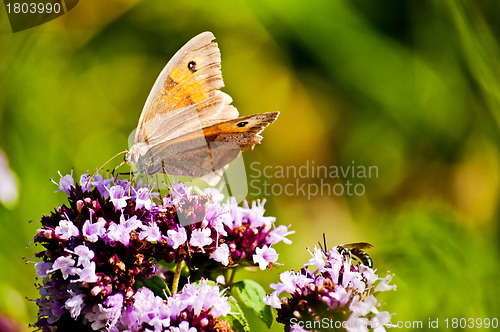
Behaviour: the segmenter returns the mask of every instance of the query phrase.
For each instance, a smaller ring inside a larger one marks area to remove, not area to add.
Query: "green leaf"
[[[230,297],[231,301],[230,302],[231,308],[231,312],[225,316],[218,318],[226,321],[231,325],[231,327],[234,331],[241,332],[250,332],[250,328],[241,308],[239,306],[236,300],[231,296]]]
[[[231,290],[233,296],[251,310],[255,312],[257,316],[261,318],[267,326],[269,328],[272,324],[274,320],[274,314],[272,308],[264,303],[263,298],[266,294],[265,290],[263,289],[261,285],[254,281],[246,279],[233,284]]]
[[[174,271],[175,269],[176,264],[175,261],[173,262],[168,263],[163,260],[162,260],[157,263],[170,271]]]
[[[167,285],[164,280],[160,278],[157,276],[153,276],[153,277],[146,279],[143,280],[143,285],[151,290],[152,290],[155,295],[159,296],[165,300],[166,298],[165,291],[170,294],[170,292]]]

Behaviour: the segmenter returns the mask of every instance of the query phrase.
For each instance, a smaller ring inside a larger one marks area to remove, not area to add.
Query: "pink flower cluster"
[[[256,265],[263,269],[277,262],[278,254],[272,246],[279,242],[292,243],[285,237],[291,233],[286,226],[274,226],[275,218],[264,216],[264,202],[245,203],[241,208],[232,198],[223,203],[224,196],[213,188],[203,191],[178,183],[173,185],[169,194],[162,197],[147,187],[130,185],[129,181],[99,176],[91,180],[89,174],[83,174],[78,185],[70,175],[62,176],[59,184],[60,190],[69,195],[69,204],[58,207],[48,216],[43,216],[34,241],[46,248],[37,254],[42,260],[35,265],[40,280],[40,298],[35,301],[39,307],[38,320],[35,325],[45,331],[59,330],[66,331],[76,327],[87,326],[89,331],[103,329],[110,331],[187,331],[199,329],[212,331],[223,324],[222,317],[229,312],[228,301],[218,289],[203,282],[197,286],[190,284],[185,277],[178,280],[183,287],[181,292],[166,299],[166,293],[160,294],[142,286],[150,278],[161,276],[167,286],[174,279],[174,271],[168,269],[169,263],[187,268],[192,282],[204,276],[213,280],[235,266]]]
[[[280,274],[280,282],[270,285],[274,291],[263,299],[265,303],[277,309],[278,315],[277,320],[293,331],[314,331],[321,330],[321,322],[330,322],[329,327],[341,327],[337,329],[352,332],[368,331],[371,327],[376,331],[385,331],[384,327],[390,320],[391,315],[387,312],[378,310],[380,304],[375,295],[380,292],[395,289],[396,285],[388,285],[393,276],[388,275],[384,278],[379,278],[374,270],[362,264],[354,265],[348,255],[342,255],[335,247],[327,252],[315,247],[310,260],[299,272],[289,271]]]

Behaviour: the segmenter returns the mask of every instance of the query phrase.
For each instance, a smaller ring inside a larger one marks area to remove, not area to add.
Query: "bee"
[[[364,242],[358,242],[354,243],[338,245],[334,248],[342,255],[351,257],[353,256],[363,264],[371,269],[373,266],[373,262],[371,258],[364,250],[369,249],[375,249],[371,244]]]

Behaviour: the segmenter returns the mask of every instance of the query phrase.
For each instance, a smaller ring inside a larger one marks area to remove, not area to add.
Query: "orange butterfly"
[[[134,144],[125,154],[125,161],[130,164],[135,164],[139,172],[147,174],[164,173],[175,175],[198,177],[221,174],[226,165],[244,150],[250,150],[261,141],[260,132],[278,117],[279,112],[262,113],[238,118],[238,110],[231,104],[232,98],[218,89],[224,86],[221,71],[220,52],[212,32],[204,32],[193,38],[178,51],[167,64],[158,77],[148,97],[141,114],[134,138]]]

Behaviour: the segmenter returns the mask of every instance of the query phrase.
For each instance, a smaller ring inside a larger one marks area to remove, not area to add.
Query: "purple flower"
[[[384,325],[385,326],[390,323],[391,315],[389,312],[385,311],[382,312],[378,312],[370,321],[370,326],[374,326],[374,332],[380,332],[385,331]]]
[[[230,323],[218,319],[230,312],[229,300],[218,287],[199,280],[202,275],[222,275],[228,266],[235,269],[239,266],[258,265],[263,268],[277,260],[278,256],[273,245],[282,241],[288,243],[288,227],[275,226],[273,217],[264,216],[264,202],[237,205],[232,198],[223,203],[224,196],[215,189],[200,190],[178,183],[173,185],[169,195],[160,198],[147,187],[142,188],[125,181],[97,176],[92,181],[87,173],[80,177],[80,183],[73,183],[71,176],[61,177],[62,187],[68,195],[69,204],[57,207],[52,213],[41,218],[41,227],[33,240],[44,248],[36,255],[42,259],[35,267],[43,285],[39,286],[40,298],[36,300],[39,310],[38,320],[35,325],[44,332],[52,330],[70,331],[83,322],[88,322],[88,327],[110,331],[139,331],[196,330],[215,331],[219,329],[231,330]],[[170,288],[174,271],[170,266],[181,266],[188,271],[192,282],[200,282],[191,285],[183,271],[179,283],[186,286],[165,301],[147,288],[137,288],[153,276],[164,278]],[[133,195],[128,196],[129,189]]]
[[[87,315],[89,320],[93,321],[92,325],[91,325],[94,330],[98,330],[105,327],[109,329],[111,327],[115,326],[118,321],[120,317],[123,304],[123,295],[119,293],[108,297],[104,302],[104,304],[98,304],[92,308],[92,312]]]
[[[367,331],[372,328],[377,331],[384,331],[384,325],[390,321],[390,313],[378,311],[380,304],[375,296],[381,291],[395,289],[395,286],[389,286],[390,276],[383,279],[379,279],[372,269],[361,264],[353,265],[349,256],[340,254],[335,247],[327,252],[315,248],[311,258],[299,272],[288,271],[280,274],[280,283],[270,285],[274,292],[264,298],[265,303],[277,308],[278,316],[277,321],[286,324],[290,324],[290,319],[294,318],[304,322],[325,319],[345,320],[346,331]],[[383,284],[377,289],[375,285],[375,280],[382,280],[377,285]],[[291,328],[298,331],[301,327],[297,324]],[[283,293],[288,293],[287,297],[282,297]]]
[[[84,223],[83,228],[83,234],[87,241],[94,242],[94,243],[98,241],[98,239],[104,235],[106,231],[105,227],[106,223],[105,219],[101,217],[99,217],[96,223],[92,223],[91,220],[88,220]]]
[[[127,202],[126,202],[128,198],[130,197],[126,196],[126,191],[124,187],[117,185],[115,185],[109,189],[109,194],[111,202],[114,204],[116,210],[118,210],[122,209],[127,206]]]
[[[224,236],[227,236],[228,234],[225,228],[231,226],[232,222],[231,216],[224,206],[222,209],[219,205],[210,205],[206,204],[208,205],[205,216],[204,221],[216,230],[217,234]]]
[[[156,223],[153,223],[148,226],[143,226],[142,229],[144,229],[140,232],[139,237],[141,240],[145,239],[150,242],[158,241],[156,242],[158,242],[162,240],[162,235],[160,229]]]
[[[280,294],[286,291],[286,292],[293,293],[298,288],[302,288],[309,283],[313,282],[315,280],[305,275],[291,271],[286,271],[282,273],[281,272],[280,277],[281,283],[275,284],[271,284],[270,287],[276,291],[273,294],[281,295]],[[279,308],[282,306],[278,306],[275,308]]]
[[[88,248],[87,246],[81,245],[77,247],[76,247],[74,251],[76,255],[78,255],[79,256],[77,264],[77,266],[83,266],[88,265],[88,264],[95,255],[93,251]]]
[[[184,307],[189,310],[192,310],[195,316],[202,314],[202,309],[206,312],[211,311],[216,317],[225,316],[230,312],[231,308],[227,300],[227,297],[223,296],[224,291],[220,291],[217,286],[211,286],[204,280],[202,280],[199,285],[190,284],[186,284],[183,289],[182,292],[173,296],[173,301],[181,303],[180,307]]]
[[[59,227],[58,225],[55,229],[55,233],[60,239],[67,240],[72,237],[80,236],[79,235],[80,233],[78,228],[74,225],[72,221],[63,219],[59,223]]]
[[[92,187],[92,181],[91,183],[90,178],[91,176],[87,173],[81,175],[80,180],[79,182],[81,187],[84,192],[89,192]]]
[[[352,311],[355,316],[365,316],[367,315],[374,310],[377,312],[376,306],[378,303],[377,299],[372,295],[370,295],[366,297],[362,300],[360,300],[360,295],[356,294],[352,299],[351,303],[348,308]]]
[[[126,227],[121,223],[120,224],[112,223],[111,223],[108,229],[108,231],[106,235],[108,240],[115,242],[120,242],[126,246],[130,245],[129,244],[130,238],[130,234]]]
[[[160,297],[154,295],[152,291],[147,288],[143,287],[134,295],[134,308],[136,312],[136,316],[139,322],[134,324],[140,326],[145,323],[151,326],[156,330],[162,330],[170,325],[170,318],[171,314],[168,307]]]
[[[151,194],[148,188],[139,188],[136,193],[136,209],[139,209],[144,208],[148,210],[150,210],[152,205]]]
[[[280,308],[281,306],[281,302],[277,293],[275,292],[272,293],[263,298],[264,303],[275,308]]]
[[[93,186],[99,191],[100,195],[104,198],[108,198],[109,197],[109,193],[110,183],[114,180],[112,179],[103,178],[100,174],[96,174],[92,183]]]
[[[131,188],[130,183],[128,179],[123,179],[123,180],[118,177],[119,178],[115,178],[114,181],[115,186],[119,186],[122,187],[127,193]]]
[[[75,266],[74,268],[75,260],[70,257],[60,256],[55,261],[50,272],[53,272],[57,270],[60,270],[63,276],[63,279],[67,279],[69,275],[73,275],[77,272]]]
[[[178,230],[177,231],[172,229],[167,231],[167,240],[169,244],[170,245],[175,249],[176,249],[187,241],[187,234],[185,228],[181,226],[178,226]]]
[[[193,247],[198,247],[203,250],[203,247],[212,243],[212,239],[210,238],[211,232],[210,228],[205,228],[203,229],[196,229],[192,232],[190,241],[190,245],[195,246]]]
[[[192,187],[188,187],[184,185],[185,184],[178,182],[180,183],[176,183],[172,184],[171,193],[172,200],[173,204],[177,205],[180,201],[184,199],[188,199],[189,200],[191,196]]]
[[[298,324],[294,324],[293,326],[292,324],[290,331],[293,332],[310,332],[299,325]]]
[[[229,263],[229,252],[230,252],[229,248],[227,244],[223,243],[211,254],[210,258],[214,259],[216,261],[221,262],[226,267]]]
[[[293,242],[292,241],[285,237],[287,236],[295,233],[295,231],[288,231],[288,229],[291,225],[287,226],[281,225],[279,226],[269,233],[269,242],[270,244],[274,244],[278,243],[282,241],[287,244],[291,244]]]
[[[88,262],[88,264],[84,264],[83,269],[77,269],[76,272],[80,277],[80,279],[75,280],[75,282],[79,282],[79,281],[87,283],[94,283],[98,281],[99,279],[96,274],[95,272],[96,270],[96,266],[95,262]]]
[[[78,294],[73,296],[65,302],[65,308],[69,310],[71,317],[75,318],[79,316],[83,307],[84,307],[84,298],[85,298],[84,294]]]
[[[139,221],[136,215],[135,215],[126,220],[125,221],[125,216],[122,214],[120,217],[120,222],[129,232],[136,229],[141,228],[142,224],[140,220]]]
[[[71,188],[74,188],[74,180],[72,176],[73,175],[69,175],[63,176],[59,173],[59,174],[61,177],[59,184],[60,191],[62,191],[68,195],[70,195],[70,192]]]
[[[376,286],[374,291],[377,292],[387,291],[390,290],[394,290],[396,289],[396,285],[388,285],[388,284],[392,279],[392,275],[387,275],[384,279],[383,277],[377,286]]]
[[[179,324],[179,327],[173,327],[169,330],[172,332],[195,332],[198,330],[194,327],[190,327],[189,322],[185,321],[184,321]]]
[[[127,309],[126,314],[122,314],[121,323],[125,323],[135,331],[144,327],[144,324],[154,331],[164,331],[166,327],[171,331],[195,331],[203,329],[212,331],[211,327],[215,330],[217,319],[228,314],[231,308],[228,299],[218,287],[208,285],[206,281],[202,280],[198,285],[190,284],[186,284],[180,292],[168,298],[166,302],[159,297],[154,295],[152,291],[144,287],[138,290],[134,297],[133,309]],[[199,324],[198,326],[192,326],[192,323]]]
[[[309,253],[312,255],[312,258],[308,261],[307,266],[315,266],[322,270],[324,269],[326,264],[325,259],[325,255],[323,251],[324,250],[314,250],[313,254],[308,248]],[[339,253],[338,257],[340,260],[338,264],[341,264],[342,259]]]
[[[130,240],[130,232],[140,227],[141,225],[140,221],[138,221],[136,216],[134,216],[129,219],[125,221],[123,213],[120,218],[120,224],[111,223],[106,234],[107,238],[112,241],[117,242],[121,242],[124,246],[129,246]]]
[[[202,195],[206,195],[210,197],[214,205],[218,205],[219,204],[223,201],[225,196],[217,189],[216,188],[208,187],[202,193]]]
[[[265,199],[261,201],[263,202],[258,201],[256,202],[257,201],[252,202],[252,208],[248,210],[247,211],[246,213],[248,217],[251,224],[255,227],[259,227],[264,226],[269,227],[273,224],[276,219],[275,217],[264,217],[264,213],[265,211],[264,206],[266,201]]]
[[[138,330],[140,329],[142,324],[141,319],[140,320],[138,309],[137,311],[138,304],[137,304],[133,306],[132,305],[127,307],[126,309],[122,311],[122,314],[120,320],[120,324],[129,328],[129,330],[134,331]],[[142,288],[138,290],[138,291],[134,296],[134,298],[139,295],[142,290],[147,290],[147,288]]]
[[[267,266],[271,263],[276,263],[277,259],[278,259],[278,255],[275,249],[274,248],[270,248],[266,245],[265,245],[261,248],[256,248],[256,254],[253,255],[253,262],[259,264],[260,270],[265,270]]]
[[[49,275],[50,271],[52,268],[53,264],[52,262],[48,262],[40,261],[35,264],[35,267],[37,275],[38,276],[42,278],[46,277]]]

